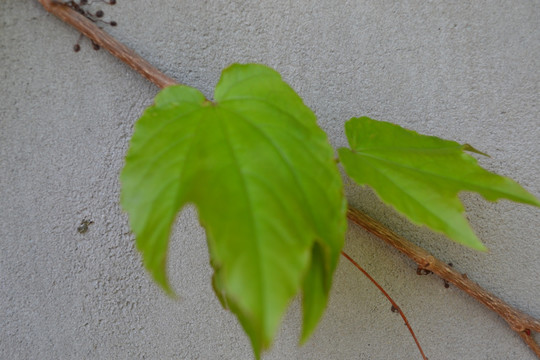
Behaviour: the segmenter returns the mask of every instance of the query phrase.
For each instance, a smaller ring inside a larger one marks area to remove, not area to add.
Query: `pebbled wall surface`
[[[119,173],[135,121],[159,90],[104,51],[94,51],[85,39],[78,54],[71,50],[79,34],[43,10],[37,1],[1,0],[0,13],[0,359],[252,359],[249,343],[233,315],[222,309],[210,286],[211,273],[204,234],[192,209],[185,210],[175,224],[170,249],[169,273],[181,300],[172,302],[152,282],[141,266],[125,216],[119,207]],[[536,1],[307,1],[164,1],[120,0],[114,8],[101,5],[108,17],[120,24],[107,30],[163,71],[181,82],[201,89],[209,98],[223,68],[234,62],[262,62],[278,70],[313,109],[335,148],[346,145],[342,124],[352,116],[366,115],[405,126],[423,133],[469,143],[492,156],[479,161],[486,168],[514,178],[535,195],[540,197],[540,97],[540,3]],[[444,289],[442,280],[432,276],[416,276],[414,263],[360,229],[351,224],[345,250],[369,271],[404,309],[429,359],[532,359],[536,358],[501,319],[455,288]],[[417,228],[382,204],[371,191],[346,182],[347,199],[400,234],[422,246],[518,308],[540,319],[540,209],[504,201],[490,204],[474,194],[462,194],[472,225],[491,251],[475,253],[423,228]],[[342,260],[337,270],[328,310],[315,334],[303,348],[297,345],[301,322],[299,301],[293,301],[274,346],[262,359],[420,359],[419,353],[399,316],[390,311],[390,304],[352,265]],[[92,221],[85,233],[76,231],[83,220]]]

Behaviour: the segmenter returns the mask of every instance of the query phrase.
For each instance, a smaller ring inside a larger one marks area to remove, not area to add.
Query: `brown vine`
[[[404,313],[398,305],[390,296],[378,282],[364,269],[354,260],[346,253],[343,251],[340,253],[348,260],[360,271],[374,284],[385,297],[389,300],[392,305],[391,312],[398,312],[404,321],[416,344],[422,356],[423,360],[428,360],[409,322]]]
[[[369,232],[375,235],[406,255],[418,264],[420,269],[431,271],[446,281],[454,285],[467,293],[487,307],[494,311],[506,321],[512,330],[516,331],[540,359],[540,348],[532,336],[532,331],[540,332],[540,321],[512,307],[477,284],[469,279],[467,275],[459,273],[447,264],[436,258],[427,251],[396,234],[374,219],[354,208],[349,206],[347,214],[349,220],[362,227]]]
[[[144,77],[156,85],[161,88],[172,85],[178,84],[175,80],[167,76],[158,70],[132,50],[101,29],[92,21],[72,8],[59,1],[51,0],[38,0],[46,10],[72,26],[98,46],[107,50],[113,55],[122,61],[127,64]]]
[[[350,220],[383,240],[413,260],[423,269],[431,271],[439,276],[444,280],[454,285],[467,293],[503,318],[513,330],[517,333],[536,355],[540,360],[540,347],[533,337],[531,332],[540,332],[540,321],[514,308],[469,279],[466,274],[461,274],[420,247],[394,233],[375,220],[355,208],[349,207],[347,215]],[[160,88],[178,84],[175,80],[162,73],[133,51],[102,30],[90,20],[69,7],[58,1],[52,0],[38,0],[46,10],[77,29],[96,44],[105,49],[131,67]]]

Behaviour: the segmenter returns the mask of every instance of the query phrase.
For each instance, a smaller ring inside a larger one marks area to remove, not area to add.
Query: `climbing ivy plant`
[[[302,341],[306,340],[315,328],[324,310],[346,230],[346,202],[334,153],[324,132],[317,126],[315,115],[273,69],[260,65],[231,65],[224,70],[211,102],[197,89],[185,86],[170,86],[159,93],[137,123],[121,176],[122,187],[121,202],[128,216],[146,267],[153,277],[168,293],[173,294],[166,275],[166,256],[171,226],[177,214],[186,203],[194,203],[206,232],[211,263],[214,270],[213,287],[223,306],[235,313],[251,341],[256,357],[270,345],[289,302],[300,291],[303,296],[303,320]],[[419,134],[392,124],[365,118],[352,118],[345,126],[351,149],[339,149],[339,158],[348,174],[359,184],[372,186],[381,198],[415,223],[426,225],[460,243],[479,250],[485,249],[466,221],[457,193],[464,190],[478,192],[491,201],[502,198],[538,206],[540,202],[512,180],[486,171],[466,151],[479,152],[470,146]]]

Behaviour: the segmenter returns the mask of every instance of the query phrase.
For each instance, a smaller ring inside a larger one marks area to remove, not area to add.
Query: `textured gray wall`
[[[0,318],[0,359],[251,359],[250,345],[234,317],[220,306],[210,287],[211,274],[204,235],[191,208],[177,220],[170,247],[170,275],[181,301],[171,301],[153,284],[143,269],[118,200],[118,176],[135,120],[159,90],[104,51],[95,52],[86,40],[78,54],[71,50],[79,34],[44,11],[36,1],[0,0],[0,8]],[[176,1],[120,0],[118,6],[104,9],[120,26],[109,31],[167,74],[210,95],[222,69],[232,62],[261,62],[276,68],[314,110],[335,148],[346,144],[342,124],[352,116],[365,115],[393,122],[426,133],[472,144],[493,157],[479,159],[486,168],[514,178],[535,195],[540,196],[539,88],[540,78],[540,5],[538,1],[449,2],[445,1]],[[430,359],[535,359],[531,352],[501,319],[455,288],[445,289],[441,280],[433,276],[416,276],[413,263],[373,237],[351,224],[345,250],[358,260],[387,290],[403,308]],[[489,203],[474,194],[462,194],[473,227],[491,250],[484,254],[468,250],[422,228],[418,229],[379,202],[373,192],[345,183],[349,201],[454,266],[518,308],[538,318],[540,314],[539,209],[507,202]],[[328,310],[316,333],[304,347],[297,346],[300,323],[300,304],[294,300],[272,350],[263,359],[419,359],[418,351],[399,317],[376,289],[346,261],[340,261]],[[95,221],[84,235],[76,231],[82,219]]]

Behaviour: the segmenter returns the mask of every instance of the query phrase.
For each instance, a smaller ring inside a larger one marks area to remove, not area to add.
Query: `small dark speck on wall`
[[[92,220],[83,219],[80,224],[77,228],[77,232],[83,234],[87,232],[89,228],[89,224],[90,225],[94,223]]]

